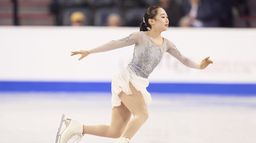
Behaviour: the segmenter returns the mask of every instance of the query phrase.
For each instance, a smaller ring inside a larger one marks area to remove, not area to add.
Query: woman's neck
[[[153,38],[157,38],[161,37],[161,32],[157,31],[153,29],[152,29],[148,31],[147,30],[147,34],[151,37]]]

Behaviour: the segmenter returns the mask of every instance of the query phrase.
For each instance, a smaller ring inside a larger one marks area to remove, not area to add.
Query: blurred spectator
[[[118,21],[118,19],[121,19],[119,13],[120,15],[120,13],[119,9],[110,7],[111,8],[97,8],[94,14],[94,25],[97,26],[106,26],[108,25],[108,21],[110,20],[108,20],[109,18],[112,22],[112,20],[114,21]],[[117,22],[116,24],[118,24]]]
[[[121,7],[127,8],[131,8],[144,7],[145,8],[149,6],[149,4],[147,0],[120,0],[121,4]]]
[[[139,26],[142,21],[142,19],[144,15],[146,8],[129,8],[131,9],[127,9],[124,14],[124,16],[125,26],[129,26],[134,27],[135,25],[135,27]]]
[[[83,26],[85,23],[86,18],[84,14],[83,13],[79,11],[77,11],[73,12],[70,16],[70,22],[72,26]]]
[[[77,11],[83,12],[83,20],[77,20],[71,25],[82,25],[82,22],[84,25],[107,26],[138,26],[142,20],[142,18],[147,6],[157,4],[164,8],[169,16],[170,26],[197,27],[228,27],[239,26],[248,27],[253,26],[253,21],[256,21],[254,17],[256,12],[254,3],[256,3],[255,0],[121,0],[104,0],[100,1],[90,0],[52,0],[50,7],[51,12],[56,18],[56,25],[70,25],[71,23],[70,16],[72,12]],[[118,15],[109,15],[112,13],[117,13]]]
[[[215,0],[215,3],[219,4],[218,5],[218,9],[219,13],[220,25],[218,26],[223,27],[233,27],[233,15],[232,10],[234,5],[234,1],[237,1],[235,0]],[[238,0],[240,1],[242,0]]]
[[[13,7],[13,24],[16,25],[20,25],[19,16],[18,17],[19,13],[18,15],[19,9],[18,10],[19,6],[18,0],[11,0]]]
[[[256,1],[254,0],[247,0],[247,4],[249,12],[249,19],[248,19],[250,22],[250,27],[256,27]]]
[[[180,3],[179,3],[175,0],[159,0],[159,7],[160,5],[163,9],[164,8],[168,15],[170,23],[170,26],[177,26],[180,24],[178,24],[183,14],[182,15],[182,11]]]
[[[50,4],[49,5],[49,12],[54,15],[55,20],[55,24],[57,25],[61,25],[62,23],[61,24],[61,19],[62,19],[60,15],[60,5],[59,0],[52,0]]]
[[[215,0],[184,0],[183,4],[183,10],[185,14],[180,21],[180,26],[185,27],[217,27],[221,26],[220,17],[220,13],[224,12],[223,8],[224,8],[221,4],[221,3]]]
[[[122,25],[122,21],[120,15],[115,13],[111,13],[113,14],[108,15],[107,22],[107,26],[113,27],[117,27]]]
[[[180,24],[181,27],[202,27],[203,25],[203,24],[198,18],[198,14],[199,0],[188,0],[183,3],[184,8],[185,16],[181,19]]]
[[[252,3],[250,3],[250,0],[233,0],[234,10],[234,16],[235,26],[240,27],[250,27],[252,26],[251,15],[253,11],[254,8],[255,10],[255,6],[252,5]],[[252,9],[249,8],[252,7]],[[254,1],[256,0],[251,0]]]

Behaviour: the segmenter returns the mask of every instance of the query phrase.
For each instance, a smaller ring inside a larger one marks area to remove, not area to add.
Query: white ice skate
[[[55,143],[78,143],[81,139],[82,138],[83,126],[78,122],[68,118],[63,114],[61,118],[61,121],[58,130]]]

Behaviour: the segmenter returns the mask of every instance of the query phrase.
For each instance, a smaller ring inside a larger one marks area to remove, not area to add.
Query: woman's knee
[[[115,129],[113,130],[112,131],[112,135],[110,135],[114,138],[119,138],[122,134],[122,130],[120,129]]]
[[[149,116],[148,112],[146,111],[142,111],[144,112],[141,112],[136,115],[134,116],[143,123],[148,120]]]

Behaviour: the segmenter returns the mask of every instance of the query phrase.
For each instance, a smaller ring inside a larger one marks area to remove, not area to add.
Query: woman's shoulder
[[[174,43],[170,40],[164,37],[163,38],[166,42],[166,43],[170,45],[174,45]]]
[[[129,37],[137,41],[137,42],[141,40],[143,36],[143,32],[139,31],[140,32],[135,32],[131,33]]]
[[[174,43],[170,40],[164,37],[163,38],[165,41],[167,49],[171,48],[175,48],[176,47]]]
[[[139,31],[131,33],[131,35],[137,36],[141,36],[145,33],[142,31]]]

